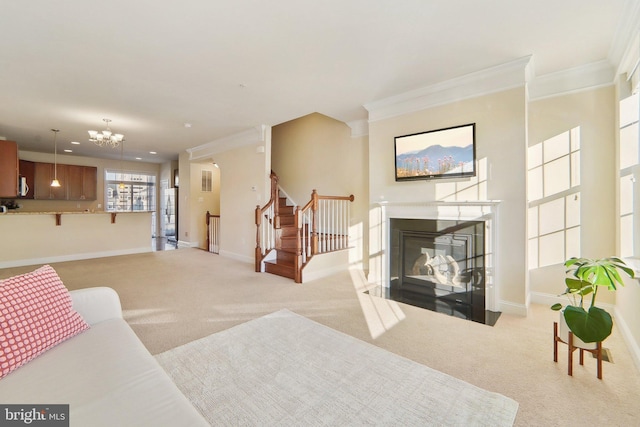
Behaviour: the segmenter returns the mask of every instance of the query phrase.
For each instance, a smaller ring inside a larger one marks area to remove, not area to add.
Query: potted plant
[[[574,335],[585,343],[595,343],[604,341],[611,333],[613,323],[610,314],[603,309],[595,306],[596,298],[599,287],[605,286],[610,290],[615,291],[618,285],[624,286],[621,272],[634,279],[634,272],[621,259],[614,257],[600,259],[578,258],[573,257],[565,262],[566,272],[570,277],[565,278],[566,290],[562,295],[567,295],[571,303],[564,308],[562,317],[565,321],[568,328]],[[562,304],[556,303],[550,309],[558,311],[562,309]],[[588,309],[584,308],[589,303]]]

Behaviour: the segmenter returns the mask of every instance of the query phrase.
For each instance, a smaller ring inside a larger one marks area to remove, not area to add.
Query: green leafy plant
[[[596,298],[599,287],[604,286],[613,291],[617,290],[617,286],[625,286],[620,272],[624,273],[634,279],[634,272],[621,259],[614,257],[600,259],[574,258],[565,261],[566,273],[571,276],[565,279],[566,289],[562,295],[566,295],[572,304],[565,306],[563,314],[567,325],[574,335],[586,343],[601,342],[611,334],[613,322],[609,313],[595,305]],[[562,310],[562,304],[557,303],[550,307],[554,310]],[[584,306],[589,302],[588,311]]]

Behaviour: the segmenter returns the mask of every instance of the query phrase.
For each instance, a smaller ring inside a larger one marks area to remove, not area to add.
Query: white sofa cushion
[[[75,426],[207,426],[208,424],[175,385],[142,344],[127,323],[121,319],[112,319],[95,324],[90,329],[42,355],[0,381],[0,401],[7,404],[41,403],[46,404],[70,404],[70,425]]]

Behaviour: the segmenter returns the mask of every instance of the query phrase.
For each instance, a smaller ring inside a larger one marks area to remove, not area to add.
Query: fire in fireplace
[[[401,219],[391,218],[390,223],[390,286],[387,297],[402,302],[439,312],[483,323],[494,324],[499,314],[485,310],[485,221],[467,221],[424,219]]]

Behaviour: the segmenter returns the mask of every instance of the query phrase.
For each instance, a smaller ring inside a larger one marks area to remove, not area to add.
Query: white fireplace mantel
[[[498,311],[498,300],[500,280],[496,276],[497,250],[496,245],[497,241],[495,224],[497,221],[499,200],[489,200],[486,201],[401,202],[385,201],[374,205],[380,216],[377,219],[379,232],[375,239],[380,248],[373,248],[379,257],[379,263],[375,271],[371,271],[370,281],[386,287],[390,286],[389,258],[390,238],[390,219],[425,219],[471,221],[485,221],[485,259],[486,273],[485,306],[487,310]]]

